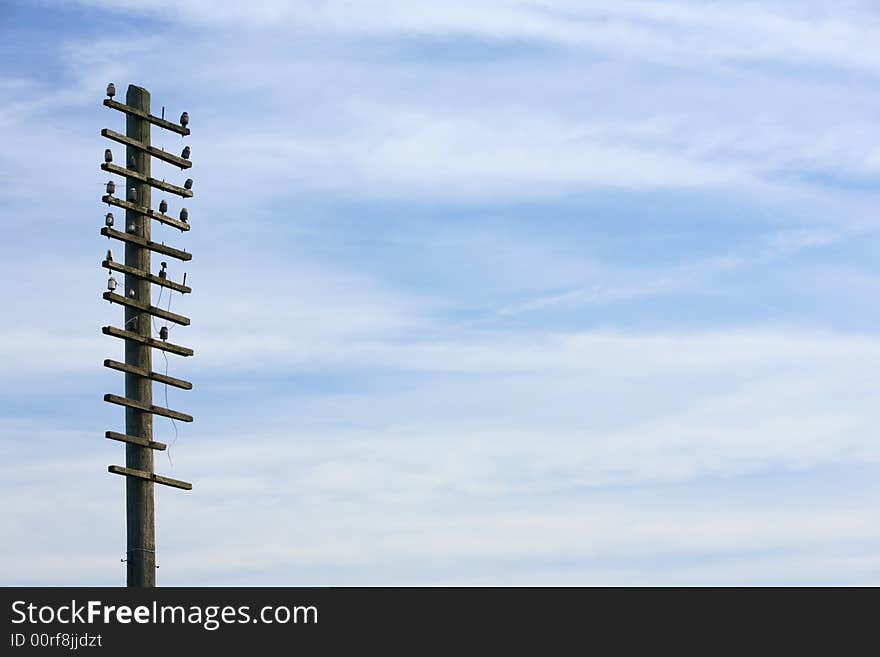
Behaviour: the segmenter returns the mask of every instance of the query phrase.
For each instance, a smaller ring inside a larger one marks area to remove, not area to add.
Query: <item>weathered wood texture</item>
[[[132,399],[115,395],[109,393],[104,395],[104,401],[115,404],[124,406],[130,409],[135,409],[144,413],[149,413],[171,418],[183,422],[193,422],[193,417],[181,412]]]
[[[156,285],[169,288],[183,294],[192,292],[191,288],[162,277],[128,267],[126,265],[113,261],[104,260],[100,265],[105,268],[145,279]]]
[[[127,533],[127,583],[129,587],[154,587],[156,583],[155,548],[155,519],[153,481],[129,477],[126,481]],[[125,434],[152,441],[153,414],[147,410],[152,406],[152,382],[134,374],[125,373],[125,396],[134,403],[126,408]],[[151,171],[149,154],[138,148],[126,146],[125,162],[134,161],[134,171],[124,169],[122,175],[126,175],[126,188],[135,187],[140,202],[147,207],[151,206],[151,188],[142,178],[149,180]],[[151,372],[152,350],[149,343],[136,340],[125,340],[125,363]],[[136,444],[126,443],[126,468],[146,472],[153,472],[153,450]],[[124,262],[127,267],[150,272],[150,249],[134,241],[126,241]],[[146,340],[151,336],[151,319],[148,313],[134,307],[125,306],[125,327],[135,327],[131,332]],[[126,118],[126,136],[148,146],[150,145],[150,122],[129,113]],[[149,115],[150,107],[149,91],[129,84],[126,99],[127,104]],[[125,290],[134,289],[138,299],[149,305],[151,289],[149,281],[125,274]],[[150,220],[137,212],[126,210],[125,217],[126,225],[134,224],[145,242],[150,241]]]
[[[109,465],[108,472],[125,476],[130,479],[135,478],[186,490],[192,490],[192,484],[187,482],[166,477],[150,472],[113,465]]]
[[[103,104],[108,107],[145,120],[153,124],[186,137],[190,133],[190,129],[180,125],[152,115],[148,112],[145,112],[141,109],[120,103],[111,99],[104,99]]]
[[[105,434],[105,438],[136,445],[160,451],[163,451],[167,449],[167,445],[164,443],[145,439],[140,437],[132,436],[111,431],[107,431]]]
[[[178,249],[154,242],[147,238],[143,238],[137,235],[121,232],[105,226],[100,231],[101,235],[140,246],[151,251],[165,255],[184,261],[190,261],[192,258],[192,254]]]
[[[109,205],[113,205],[128,210],[134,211],[185,232],[190,230],[190,224],[153,210],[121,199],[114,196],[104,195],[101,200]]]
[[[192,349],[152,338],[148,338],[134,332],[125,330],[110,326],[102,327],[102,333],[129,341],[133,341],[154,348],[183,356],[192,356],[194,352]]]
[[[150,187],[162,190],[185,198],[189,198],[193,196],[193,192],[183,187],[177,186],[141,173],[135,170],[129,169],[110,163],[105,162],[101,164],[101,169],[108,172],[125,177],[130,180],[134,179]],[[149,203],[143,203],[144,207],[149,207]],[[138,199],[142,200],[143,198],[139,192]],[[149,159],[149,155],[144,155],[145,159]],[[132,186],[129,182],[128,187]],[[131,146],[128,150],[132,150]]]
[[[184,316],[141,302],[136,299],[129,298],[109,291],[102,294],[104,299],[112,303],[116,303],[130,308],[134,308],[179,325],[188,326],[190,323],[190,319]]]
[[[156,158],[177,166],[182,170],[191,168],[192,164],[189,160],[172,154],[160,149],[151,146],[125,136],[108,129],[101,129],[101,135],[112,140],[132,148],[138,149]]]
[[[103,363],[105,367],[119,371],[131,373],[148,378],[158,383],[170,385],[182,389],[188,390],[192,389],[192,383],[184,380],[175,378],[161,373],[148,371],[110,359],[105,359]]]

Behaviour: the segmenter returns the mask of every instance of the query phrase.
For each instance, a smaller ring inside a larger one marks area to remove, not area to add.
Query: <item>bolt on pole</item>
[[[114,100],[115,86],[110,84],[103,104],[126,114],[126,135],[103,129],[101,135],[125,146],[123,167],[113,163],[112,149],[106,149],[102,170],[123,178],[123,188],[117,197],[115,180],[108,181],[103,203],[124,210],[124,224],[116,230],[112,211],[107,213],[101,234],[125,244],[122,264],[113,258],[110,249],[102,264],[109,272],[108,289],[103,298],[124,308],[123,328],[103,326],[102,333],[124,340],[125,363],[105,359],[104,366],[124,373],[125,397],[106,393],[103,400],[125,407],[125,433],[107,431],[104,437],[125,443],[125,466],[110,465],[108,471],[126,477],[127,586],[132,587],[155,587],[156,581],[154,483],[190,490],[192,484],[154,474],[154,451],[167,449],[167,444],[153,440],[153,416],[159,415],[185,422],[194,420],[190,415],[153,405],[153,382],[191,390],[191,383],[152,370],[152,349],[183,356],[192,356],[192,349],[167,342],[168,328],[164,324],[154,337],[153,318],[185,326],[190,324],[189,318],[152,305],[151,292],[154,284],[168,294],[192,292],[184,283],[170,280],[165,261],[157,275],[152,273],[151,253],[155,252],[185,262],[191,261],[191,254],[151,240],[152,219],[184,232],[189,230],[188,211],[182,207],[179,220],[167,215],[167,202],[162,200],[159,213],[152,209],[152,188],[188,198],[192,197],[192,179],[180,187],[152,178],[151,164],[154,157],[183,169],[191,167],[188,146],[179,157],[151,146],[151,126],[155,125],[183,136],[189,135],[187,112],[182,115],[179,125],[150,114],[150,93],[145,89],[132,85],[128,87],[125,105]],[[120,294],[114,272],[124,274],[124,284]]]

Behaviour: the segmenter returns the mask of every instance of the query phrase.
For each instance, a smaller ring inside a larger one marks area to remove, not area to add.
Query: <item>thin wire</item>
[[[170,290],[169,293],[169,297],[167,306],[166,310],[170,313],[171,301],[171,297],[172,295]],[[177,326],[175,325],[170,325],[168,326],[169,336],[171,331],[171,330]],[[183,294],[181,291],[181,295]]]
[[[160,290],[158,298],[156,303],[157,307],[160,306],[162,295],[164,290],[164,286],[160,286]],[[151,315],[150,317],[154,332],[158,335],[159,331],[156,327],[155,317]]]
[[[174,418],[169,418],[174,430],[174,439],[171,443],[166,451],[166,455],[170,464],[173,468],[173,460],[171,454],[171,449],[177,442],[179,435],[177,426]],[[164,385],[165,407],[169,408],[168,395],[168,385],[167,381]],[[162,354],[165,361],[165,376],[168,376],[169,361],[164,350],[162,350]],[[173,290],[169,288],[168,302],[167,307],[170,313],[171,300],[173,295]],[[159,308],[164,287],[165,286],[161,286],[160,293],[156,304]],[[155,320],[151,317],[154,323],[153,325],[155,331]],[[169,325],[168,330],[170,334],[171,327]]]
[[[175,437],[171,444],[167,453],[169,460],[171,459],[170,452],[170,448],[176,444],[178,436],[178,432],[174,418],[168,418],[171,420],[175,433]],[[170,313],[171,302],[173,297],[172,290],[169,290],[167,310]],[[165,357],[166,365],[165,373],[167,377],[168,363],[167,356],[163,350],[163,356]],[[167,382],[165,390],[166,394],[166,407],[168,407],[167,396]],[[172,327],[169,326],[168,330],[169,334]]]
[[[176,443],[179,437],[179,433],[174,418],[169,418],[171,422],[174,432],[174,439],[171,443],[166,451],[166,455],[172,468],[174,464],[171,454],[171,449]],[[164,373],[167,378],[168,375],[169,362],[165,350],[160,350],[165,361],[165,369]],[[168,394],[168,383],[164,382],[164,396],[166,409],[169,407]],[[160,307],[161,301],[165,286],[160,286],[160,292],[155,306]],[[169,313],[170,311],[173,290],[169,289],[167,309]],[[160,331],[157,329],[154,316],[150,315],[151,323],[154,331],[157,335]],[[138,317],[133,317],[127,322],[125,326],[133,320]],[[172,327],[168,326],[169,334]]]
[[[166,455],[169,461],[170,466],[173,468],[173,461],[171,455],[171,449],[176,443],[178,439],[178,430],[174,418],[170,418],[174,431],[174,439],[169,446],[166,452]],[[165,360],[165,375],[167,378],[168,368],[168,357],[163,349],[162,354]],[[169,407],[168,396],[168,385],[166,381],[165,386],[165,403],[167,409]]]

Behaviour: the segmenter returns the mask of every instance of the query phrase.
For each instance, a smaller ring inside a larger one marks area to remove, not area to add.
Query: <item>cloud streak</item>
[[[744,2],[734,10],[716,3],[576,2],[567,0],[418,3],[397,0],[257,3],[90,0],[71,12],[59,3],[44,3],[63,25],[21,10],[48,47],[26,51],[26,34],[4,26],[6,43],[21,46],[21,65],[1,65],[0,198],[7,220],[0,267],[10,313],[0,328],[0,435],[11,454],[0,467],[4,583],[119,584],[123,537],[122,482],[103,471],[122,454],[102,433],[119,427],[121,414],[100,401],[122,383],[99,362],[121,354],[122,343],[98,333],[121,315],[98,298],[106,279],[98,264],[109,243],[99,238],[101,127],[121,128],[122,116],[99,106],[105,83],[142,83],[153,91],[154,111],[190,112],[196,198],[188,203],[194,231],[181,237],[159,227],[156,236],[194,252],[192,264],[169,263],[173,279],[186,272],[196,294],[173,298],[173,310],[193,316],[193,327],[173,329],[173,340],[196,348],[194,360],[171,359],[171,374],[196,381],[192,392],[170,391],[169,404],[198,418],[187,428],[157,421],[157,439],[172,442],[173,463],[160,457],[160,471],[196,482],[192,495],[158,491],[160,563],[163,584],[359,584],[870,583],[878,581],[876,402],[880,345],[872,306],[876,238],[878,13],[869,3]],[[125,33],[132,14],[147,22],[146,38]],[[77,481],[75,497],[56,495],[58,478]],[[177,150],[181,140],[156,135],[156,145]],[[89,18],[99,14],[112,26],[98,33]]]

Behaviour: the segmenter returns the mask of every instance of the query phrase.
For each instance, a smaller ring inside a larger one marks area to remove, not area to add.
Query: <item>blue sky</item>
[[[173,330],[174,341],[195,347],[194,359],[171,358],[169,374],[194,381],[194,391],[169,390],[169,405],[197,417],[191,426],[156,420],[155,438],[174,445],[155,462],[160,473],[194,482],[194,491],[156,490],[160,585],[491,584],[880,584],[880,503],[878,247],[880,172],[880,10],[871,2],[665,2],[564,0],[233,2],[196,0],[12,2],[0,6],[0,204],[5,218],[0,263],[6,294],[1,345],[0,435],[7,450],[0,471],[0,584],[118,585],[124,581],[124,489],[105,466],[123,461],[122,447],[101,436],[122,427],[123,411],[102,402],[104,392],[122,393],[121,375],[100,367],[103,357],[122,359],[122,345],[99,332],[122,314],[99,299],[103,288],[102,127],[123,131],[122,115],[100,106],[107,81],[150,88],[154,112],[191,114],[194,199],[187,203],[193,230],[184,235],[157,225],[153,236],[194,252],[191,264],[169,263],[173,279],[186,272],[195,294],[171,302],[193,325]],[[177,150],[182,140],[154,131],[154,145]]]

